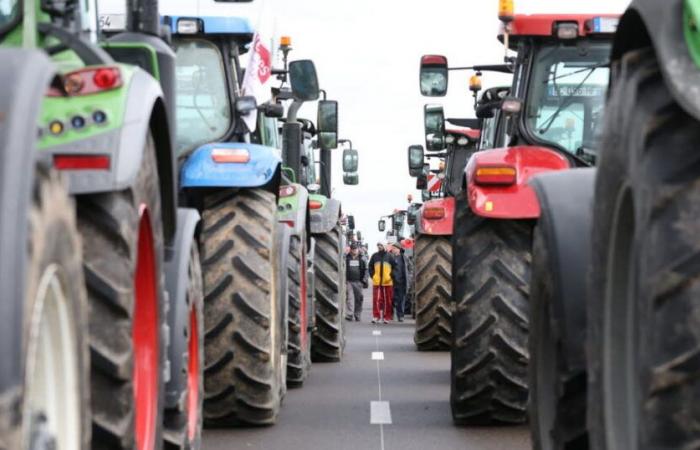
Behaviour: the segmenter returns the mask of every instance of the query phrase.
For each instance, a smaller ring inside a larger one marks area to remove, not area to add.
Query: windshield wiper
[[[556,75],[550,79],[550,78],[543,81],[543,84],[547,84],[552,81],[554,81],[574,75],[585,72],[590,70],[594,70],[600,68],[609,67],[610,63],[611,62],[607,61],[582,68],[573,72],[565,73],[567,74]]]

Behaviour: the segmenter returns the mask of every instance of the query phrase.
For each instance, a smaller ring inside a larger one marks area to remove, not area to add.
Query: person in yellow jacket
[[[372,256],[368,265],[369,272],[373,283],[373,323],[383,320],[385,324],[392,320],[393,310],[392,300],[393,296],[393,292],[392,271],[396,269],[396,263],[394,257],[387,251],[382,243],[378,243],[377,246],[378,251]]]

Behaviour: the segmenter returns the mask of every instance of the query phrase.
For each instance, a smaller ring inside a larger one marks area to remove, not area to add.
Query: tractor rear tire
[[[449,236],[434,236],[421,234],[416,238],[415,253],[415,328],[414,341],[419,351],[443,350],[449,350],[452,338],[451,321],[453,307],[451,298],[452,284],[451,264],[452,260],[452,248]]]
[[[187,388],[186,395],[182,397],[177,408],[166,409],[164,426],[166,438],[164,448],[168,450],[195,450],[201,448],[203,422],[204,376],[204,322],[202,272],[197,241],[194,241],[191,246],[188,267],[188,275],[186,301],[189,313],[189,319],[182,330],[187,346],[182,354],[182,373],[170,375],[184,378],[183,383]]]
[[[346,276],[344,268],[345,264],[343,255],[341,227],[338,225],[327,233],[314,235],[316,242],[314,267],[315,289],[315,313],[316,325],[312,338],[311,350],[312,362],[339,362],[342,358],[345,342],[344,332],[345,282]]]
[[[541,217],[540,224],[534,230],[533,256],[531,286],[530,328],[529,351],[531,359],[529,372],[530,400],[530,425],[534,449],[545,450],[588,449],[588,441],[586,425],[586,371],[582,369],[576,370],[567,370],[565,363],[565,344],[553,312],[555,296],[552,273],[556,268],[549,252],[546,238],[542,229],[542,220],[547,220]]]
[[[93,419],[93,448],[103,450],[123,450],[152,445],[146,441],[155,440],[151,448],[161,449],[168,335],[167,315],[168,299],[165,287],[163,266],[164,250],[160,192],[154,140],[148,134],[139,171],[133,185],[122,191],[77,196],[78,227],[82,237],[85,275],[90,309],[89,323],[91,357],[91,395]],[[155,361],[150,358],[155,352]]]
[[[455,306],[452,317],[453,343],[451,351],[451,390],[450,401],[454,423],[462,425],[478,425],[504,423],[525,423],[527,416],[528,384],[528,367],[529,285],[531,257],[532,223],[527,221],[485,219],[472,213],[466,199],[463,195],[457,202],[456,228],[453,238],[453,291]]]
[[[311,339],[307,322],[308,296],[307,292],[306,267],[306,239],[294,234],[291,238],[287,271],[289,288],[289,306],[288,329],[289,334],[287,372],[287,386],[292,387],[301,387],[308,375],[311,365]]]
[[[696,149],[700,134],[698,118],[690,115],[678,104],[666,82],[656,55],[651,47],[626,53],[614,68],[615,76],[606,114],[609,120],[603,133],[593,212],[592,257],[587,321],[589,343],[588,423],[591,446],[597,449],[623,448],[648,449],[697,447],[700,437],[697,421],[700,416],[698,357],[700,353],[700,282],[700,251],[697,244],[700,214],[700,154]]]
[[[279,326],[277,303],[275,261],[277,242],[276,200],[273,193],[260,189],[218,191],[205,198],[200,239],[205,298],[205,384],[204,417],[206,425],[224,427],[242,423],[260,425],[275,423],[280,407],[281,348],[278,344]]]

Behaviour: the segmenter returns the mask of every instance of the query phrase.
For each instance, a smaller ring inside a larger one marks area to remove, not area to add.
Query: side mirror
[[[257,108],[263,113],[265,117],[272,118],[284,118],[284,105],[277,103],[265,103]]]
[[[337,148],[338,144],[338,102],[330,100],[323,100],[318,102],[318,107],[317,126],[319,147],[323,150],[331,150]]]
[[[342,166],[344,172],[357,172],[359,164],[359,155],[357,150],[353,149],[344,149],[343,154]]]
[[[446,95],[448,86],[448,64],[446,56],[436,55],[426,55],[421,58],[420,69],[420,91],[423,96],[436,97],[442,97]]]
[[[445,120],[443,107],[440,105],[424,105],[424,127],[425,133],[426,149],[430,151],[439,151],[445,149]]]
[[[422,146],[418,145],[413,145],[408,147],[408,153],[409,175],[412,177],[417,177],[422,173],[424,164],[424,151]]]
[[[296,99],[302,101],[313,101],[318,99],[319,95],[319,87],[317,75],[314,63],[310,60],[293,61],[289,65],[289,75],[292,92]]]
[[[345,185],[358,185],[359,183],[359,177],[358,173],[354,172],[355,173],[344,173],[343,177],[343,181]]]
[[[383,219],[378,222],[378,229],[380,232],[384,232],[386,228],[386,223]]]
[[[253,96],[242,96],[237,99],[235,103],[235,107],[237,112],[242,115],[246,115],[253,111],[257,110],[257,99]]]
[[[347,225],[350,230],[354,230],[355,228],[355,223],[354,216],[350,215],[347,218],[348,225]]]

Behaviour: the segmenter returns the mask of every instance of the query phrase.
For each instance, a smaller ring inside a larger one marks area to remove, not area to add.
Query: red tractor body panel
[[[487,150],[475,153],[471,158],[465,171],[467,183],[467,194],[470,207],[475,214],[483,217],[503,219],[529,219],[538,218],[540,214],[540,207],[533,189],[529,184],[530,179],[537,174],[544,172],[569,169],[570,165],[568,160],[558,152],[544,147],[524,146]],[[515,183],[507,185],[489,184],[479,184],[475,181],[477,168],[493,168],[495,167],[507,167],[516,169]]]
[[[419,214],[420,225],[419,228],[421,234],[434,235],[452,235],[455,210],[455,197],[447,197],[445,198],[435,199],[426,201],[421,208]]]

